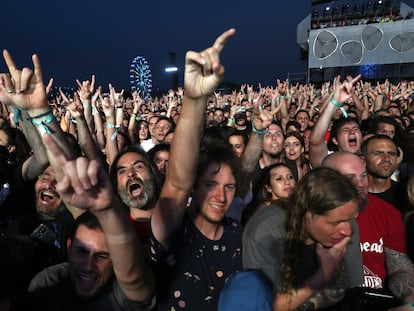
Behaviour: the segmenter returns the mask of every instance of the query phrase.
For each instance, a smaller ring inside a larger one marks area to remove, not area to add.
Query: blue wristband
[[[340,109],[344,117],[347,118],[348,116],[346,109],[343,107],[342,103],[339,102],[334,99],[333,96],[332,96],[330,100],[330,103],[334,104],[334,105]]]

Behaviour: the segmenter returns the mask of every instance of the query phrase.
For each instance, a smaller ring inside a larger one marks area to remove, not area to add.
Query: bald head
[[[323,166],[331,168],[337,171],[349,179],[357,189],[359,196],[361,200],[366,201],[368,193],[368,181],[366,168],[365,163],[362,158],[352,153],[340,151],[333,153],[329,155],[323,160],[322,165]]]

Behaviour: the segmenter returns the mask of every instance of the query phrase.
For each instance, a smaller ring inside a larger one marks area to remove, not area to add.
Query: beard
[[[36,211],[39,216],[40,219],[45,220],[51,220],[55,219],[60,212],[64,210],[65,206],[60,201],[56,207],[52,207],[48,205],[43,205],[45,204],[39,203],[37,204]]]
[[[155,193],[155,183],[151,181],[145,180],[145,181],[140,179],[142,186],[142,194],[137,197],[130,197],[129,192],[129,188],[127,185],[122,189],[118,188],[118,193],[123,203],[130,208],[135,208],[145,210],[149,208],[148,203],[154,199]]]

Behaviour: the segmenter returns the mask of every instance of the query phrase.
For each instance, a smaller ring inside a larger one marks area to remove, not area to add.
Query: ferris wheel
[[[151,70],[149,64],[146,59],[142,56],[138,56],[133,59],[130,68],[130,82],[132,91],[137,91],[142,98],[146,99],[150,96],[152,89],[152,75]]]

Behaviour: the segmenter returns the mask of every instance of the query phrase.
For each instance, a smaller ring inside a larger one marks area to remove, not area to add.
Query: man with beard
[[[412,282],[414,278],[414,266],[411,262],[406,254],[406,245],[404,228],[400,212],[394,207],[383,200],[373,195],[368,193],[368,177],[364,161],[358,156],[354,154],[346,152],[335,152],[324,159],[322,165],[336,170],[351,180],[358,192],[361,201],[366,203],[356,218],[358,224],[360,236],[360,243],[363,260],[364,270],[364,282],[363,286],[370,288],[381,289],[389,289],[394,295],[398,299],[412,306],[412,302],[414,298],[414,286]]]
[[[409,212],[409,207],[406,200],[407,195],[406,190],[406,185],[402,182],[396,182],[391,179],[392,173],[398,169],[398,148],[392,139],[386,135],[376,135],[369,138],[362,143],[361,150],[366,163],[368,175],[368,192],[377,196],[399,209],[403,213]]]
[[[44,270],[34,277],[29,287],[29,291],[38,297],[39,306],[31,306],[36,310],[153,310],[155,303],[154,290],[155,286],[151,270],[145,262],[142,248],[134,231],[125,214],[121,203],[113,191],[109,177],[104,168],[97,146],[90,143],[84,150],[85,156],[78,157],[64,135],[48,105],[42,74],[41,66],[37,55],[33,55],[34,70],[28,68],[18,69],[8,51],[4,50],[3,55],[10,73],[1,75],[0,93],[5,93],[17,108],[26,110],[42,139],[57,180],[56,188],[60,196],[67,206],[76,207],[77,211],[71,211],[75,215],[81,214],[77,219],[77,227],[72,239],[68,243],[69,254],[67,263],[55,265]],[[53,193],[41,187],[40,199],[46,202],[54,202]],[[78,93],[74,93],[75,101],[79,101]]]
[[[157,168],[146,153],[142,149],[134,147],[129,147],[119,153],[112,163],[110,171],[110,176],[115,193],[117,193],[121,200],[129,209],[129,217],[131,222],[134,226],[142,243],[146,246],[148,239],[147,235],[150,218],[159,195],[161,187],[161,180]]]
[[[327,156],[329,152],[328,147],[324,140],[325,137],[332,119],[337,110],[342,112],[343,118],[335,120],[330,134],[330,138],[336,150],[354,153],[359,153],[362,140],[362,135],[357,119],[347,118],[347,114],[343,105],[352,95],[354,91],[354,85],[361,77],[359,74],[357,77],[348,80],[341,83],[338,77],[334,79],[334,93],[330,98],[328,103],[325,104],[325,108],[321,114],[310,136],[309,151],[309,159],[312,167],[315,168],[321,165],[322,160]]]
[[[33,260],[36,264],[35,270],[38,270],[47,266],[65,261],[67,258],[67,253],[66,242],[73,227],[74,222],[74,218],[65,206],[56,190],[56,180],[54,172],[50,165],[39,175],[35,185],[35,211],[16,219],[9,223],[6,235],[10,237],[18,235],[30,235],[39,247],[38,257]],[[41,235],[42,231],[47,234]]]
[[[259,186],[263,170],[267,167],[273,164],[283,162],[288,166],[296,180],[298,180],[298,173],[296,163],[288,159],[283,159],[284,137],[282,128],[280,124],[274,121],[270,125],[259,133],[253,131],[250,136],[245,152],[242,156],[243,165],[246,171],[252,174],[251,178],[253,193],[258,193],[256,187]],[[255,109],[255,113],[259,113],[257,107]],[[265,112],[264,110],[260,110],[261,114]]]

